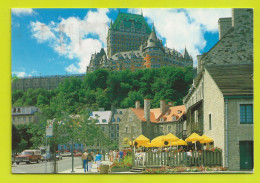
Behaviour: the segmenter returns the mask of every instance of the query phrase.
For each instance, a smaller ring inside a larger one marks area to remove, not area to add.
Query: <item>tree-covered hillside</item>
[[[83,109],[90,108],[88,109],[96,110],[99,108],[104,108],[109,111],[112,105],[119,108],[123,108],[134,107],[135,100],[139,100],[143,105],[143,99],[147,98],[151,99],[151,108],[159,107],[159,101],[163,98],[166,102],[171,101],[178,105],[182,104],[182,99],[187,93],[189,87],[192,82],[193,74],[193,69],[190,67],[185,68],[163,67],[164,68],[148,69],[140,69],[134,72],[127,70],[120,72],[116,72],[108,71],[104,69],[100,69],[86,75],[83,81],[73,77],[65,80],[64,83],[60,84],[58,88],[49,91],[44,89],[30,89],[25,92],[19,90],[12,92],[12,102],[13,106],[37,106],[41,108],[48,106],[48,110],[52,108],[51,106],[55,107],[55,110],[50,111],[50,115],[55,115],[53,113],[65,111],[71,113],[77,113]]]

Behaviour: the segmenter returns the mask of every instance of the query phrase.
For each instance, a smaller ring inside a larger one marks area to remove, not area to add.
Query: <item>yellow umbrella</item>
[[[184,140],[187,142],[194,142],[198,141],[203,140],[203,137],[202,137],[196,133],[192,133],[189,137]]]
[[[152,143],[148,143],[143,146],[145,147],[153,147],[153,144]]]
[[[171,133],[170,133],[168,134],[167,135],[162,137],[163,140],[168,141],[175,142],[173,141],[177,141],[180,139]]]
[[[184,140],[180,140],[175,143],[178,145],[188,145]]]
[[[160,147],[164,146],[164,144],[163,137],[165,136],[159,136],[155,138],[151,141],[151,144],[156,147]]]
[[[204,139],[199,141],[201,142],[199,143],[209,143],[215,141],[209,137],[205,135],[200,136]]]
[[[164,141],[168,141],[168,145],[166,146],[171,146],[173,142],[175,142],[179,140],[180,139],[171,133],[167,134],[167,135],[162,137],[162,138]]]
[[[150,140],[146,137],[143,135],[141,135],[134,140],[134,141],[138,143],[138,145],[144,145],[150,142]]]
[[[186,142],[190,142],[195,143],[195,150],[196,148],[196,141],[200,141],[203,140],[203,137],[202,137],[196,133],[192,133],[189,137],[185,139]]]

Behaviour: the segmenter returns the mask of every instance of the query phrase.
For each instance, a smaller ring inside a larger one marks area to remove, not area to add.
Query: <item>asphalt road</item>
[[[39,174],[44,174],[46,170],[45,169],[46,166],[45,162],[35,163],[34,162],[30,164],[22,163],[18,164],[20,165],[13,165],[12,168],[12,173],[18,173]],[[63,159],[58,161],[57,160],[58,172],[61,172],[67,170],[71,170],[72,168],[72,158],[70,157],[63,157]],[[74,167],[80,166],[82,163],[81,157],[74,157]],[[53,171],[53,162],[47,162],[47,173],[52,173]]]

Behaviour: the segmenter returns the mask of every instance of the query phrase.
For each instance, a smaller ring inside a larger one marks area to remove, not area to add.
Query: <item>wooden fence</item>
[[[141,166],[145,167],[154,166],[173,166],[171,167],[178,166],[221,166],[222,164],[222,152],[203,151],[201,152],[193,151],[189,157],[186,152],[155,152],[157,153],[151,152],[146,152],[142,155],[140,157],[140,155],[135,157],[135,166]]]

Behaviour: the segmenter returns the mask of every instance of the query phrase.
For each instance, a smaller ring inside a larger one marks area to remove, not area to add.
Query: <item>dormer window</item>
[[[102,123],[105,123],[106,121],[106,119],[102,119]]]
[[[177,111],[178,115],[179,114],[183,112],[180,110]]]

